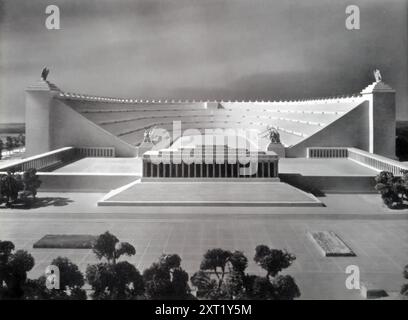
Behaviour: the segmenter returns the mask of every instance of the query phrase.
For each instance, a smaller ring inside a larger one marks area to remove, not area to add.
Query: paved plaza
[[[226,249],[243,251],[249,259],[248,273],[264,273],[253,261],[254,250],[257,245],[264,244],[276,249],[285,249],[296,255],[296,262],[284,272],[294,276],[304,299],[362,299],[359,290],[348,290],[345,285],[346,275],[345,270],[348,265],[357,265],[360,269],[362,281],[367,281],[382,289],[392,292],[398,291],[403,283],[402,270],[408,262],[408,210],[391,210],[384,206],[378,194],[363,193],[341,194],[331,193],[321,194],[316,198],[325,205],[318,207],[224,206],[180,206],[176,205],[161,207],[137,206],[97,206],[97,202],[104,198],[105,193],[58,192],[39,192],[37,201],[33,208],[0,209],[0,239],[13,241],[18,249],[28,250],[35,257],[36,265],[29,275],[32,279],[40,276],[53,259],[59,256],[69,257],[84,273],[87,265],[98,262],[91,249],[34,249],[32,245],[46,234],[85,234],[98,235],[108,230],[121,240],[130,242],[136,249],[136,255],[126,259],[133,263],[142,271],[153,263],[163,253],[178,253],[182,258],[182,265],[191,276],[199,267],[202,256],[208,249],[218,247]],[[292,195],[292,200],[304,201],[305,194],[297,189],[295,194],[286,190],[274,189],[275,183],[268,183],[268,188],[262,183],[252,184],[253,190],[249,191],[231,182],[227,183],[218,182],[217,188],[201,183],[201,193],[194,193],[194,184],[173,183],[171,190],[166,183],[157,184],[151,191],[148,183],[144,183],[142,192],[137,187],[127,190],[127,196],[140,200],[149,200],[149,194],[162,201],[174,201],[174,194],[191,201],[206,198],[216,199],[219,193],[241,200],[273,201],[274,195],[281,200]],[[375,176],[377,172],[346,159],[286,159],[280,161],[280,173],[287,174],[296,173],[306,176]],[[141,158],[83,158],[55,171],[63,173],[80,173],[141,174]],[[324,231],[334,231],[356,253],[356,257],[323,257],[307,235],[307,231]],[[126,194],[119,194],[113,197],[119,199]]]
[[[347,195],[333,194],[318,198],[326,203],[326,207],[310,208],[271,208],[264,214],[245,214],[245,208],[230,209],[226,212],[212,208],[213,213],[183,212],[177,207],[172,208],[175,212],[163,214],[159,210],[154,214],[140,212],[131,207],[96,207],[95,202],[104,195],[91,193],[85,194],[76,193],[64,194],[39,193],[39,198],[57,199],[46,206],[28,210],[18,209],[0,209],[0,239],[13,241],[18,249],[24,249],[33,254],[37,264],[28,276],[35,277],[41,275],[46,266],[57,256],[66,256],[79,265],[84,272],[87,265],[97,261],[91,250],[68,249],[33,249],[33,244],[46,234],[100,234],[107,230],[118,236],[120,240],[129,242],[135,246],[137,254],[127,260],[133,263],[141,270],[145,269],[163,253],[178,253],[183,259],[182,266],[191,274],[198,270],[202,255],[207,249],[216,247],[244,251],[250,261],[248,272],[253,273],[263,272],[252,261],[255,245],[266,244],[273,248],[286,249],[296,255],[297,260],[286,272],[294,276],[301,290],[303,299],[361,299],[359,291],[345,289],[345,267],[352,264],[360,267],[361,278],[387,290],[398,291],[403,282],[402,271],[404,265],[408,264],[408,210],[391,211],[383,206],[378,195],[373,194]],[[357,257],[323,257],[307,236],[307,231],[333,230],[356,252]]]
[[[279,173],[284,174],[298,174],[306,176],[375,176],[379,172],[367,167],[366,167],[346,158],[319,159],[309,158],[281,158],[279,162]]]
[[[334,159],[319,159],[297,158],[281,158],[279,161],[279,173],[284,174],[290,174],[294,173],[309,176],[350,176],[354,175],[365,176],[373,176],[378,173],[374,170],[370,169],[350,160],[342,158]],[[137,174],[141,175],[142,171],[142,160],[139,156],[134,158],[84,158],[69,164],[53,172],[72,173],[107,173],[130,174]]]
[[[142,162],[141,158],[99,158],[87,157],[66,165],[54,171],[54,172],[69,173],[90,173],[131,174],[137,174],[141,175],[142,171]]]
[[[213,205],[232,206],[236,207],[241,206],[318,206],[322,205],[320,201],[312,195],[304,192],[288,184],[280,182],[262,182],[262,178],[256,181],[248,182],[242,181],[238,182],[234,181],[213,182],[192,182],[186,181],[174,182],[163,182],[159,183],[150,181],[146,182],[136,183],[119,193],[107,199],[100,204],[123,205],[150,205],[170,206],[177,205],[204,206]]]

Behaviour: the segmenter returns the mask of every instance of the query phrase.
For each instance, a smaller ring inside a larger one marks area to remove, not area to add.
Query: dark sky
[[[398,91],[398,117],[408,119],[408,59],[407,22],[408,6],[406,0],[288,0],[282,1],[260,0],[17,0],[0,0],[0,122],[24,122],[24,88],[39,78],[43,66],[47,65],[51,70],[49,79],[65,91],[99,95],[135,98],[168,98],[241,100],[302,98],[359,92],[373,80],[371,70],[378,67],[382,70],[384,80]],[[345,27],[345,7],[350,4],[357,4],[361,10],[361,31],[348,31]],[[61,12],[61,30],[47,30],[44,25],[45,7],[50,4],[59,5]]]

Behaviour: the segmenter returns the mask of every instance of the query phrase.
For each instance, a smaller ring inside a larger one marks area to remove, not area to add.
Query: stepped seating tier
[[[330,115],[320,114],[304,114],[300,115],[296,114],[283,114],[275,112],[273,113],[262,113],[254,112],[250,114],[246,113],[223,112],[219,112],[211,114],[201,111],[200,112],[188,110],[181,113],[176,111],[148,112],[130,112],[125,114],[118,112],[108,114],[103,112],[97,113],[83,113],[84,116],[90,120],[100,125],[118,124],[147,119],[164,119],[168,118],[173,119],[191,117],[200,117],[209,118],[209,117],[218,119],[225,118],[225,121],[232,120],[246,119],[271,120],[277,119],[305,123],[313,125],[325,125],[333,121],[338,118],[338,115],[328,114]]]
[[[361,97],[289,102],[221,102],[210,107],[204,102],[172,102],[164,103],[152,102],[127,103],[111,101],[92,101],[81,99],[64,98],[66,104],[97,125],[128,143],[137,146],[143,141],[145,129],[155,126],[167,130],[172,137],[173,121],[180,121],[182,131],[189,129],[196,129],[203,133],[205,129],[254,129],[264,132],[268,126],[273,126],[279,131],[282,143],[287,147],[293,146],[316,133],[346,114],[363,102]],[[261,145],[268,144],[264,140]]]

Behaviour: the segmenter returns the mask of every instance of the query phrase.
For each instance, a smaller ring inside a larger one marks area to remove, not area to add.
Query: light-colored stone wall
[[[51,138],[50,146],[55,149],[63,146],[94,147],[114,147],[116,156],[121,157],[132,157],[137,156],[137,148],[126,143],[85,118],[58,99],[53,100],[53,107],[50,114],[52,121],[50,132]]]
[[[369,147],[369,104],[366,100],[357,107],[330,125],[298,144],[286,150],[286,157],[306,157],[306,149],[309,147],[356,147],[368,151]]]
[[[54,93],[51,91],[27,91],[26,96],[26,154],[27,157],[46,152],[51,151],[50,118],[50,110],[52,106],[52,101]]]
[[[395,148],[396,126],[395,93],[382,93],[380,94],[374,94],[373,101],[374,114],[373,123],[374,132],[373,133],[373,150],[369,150],[373,153],[392,158],[395,158]]]

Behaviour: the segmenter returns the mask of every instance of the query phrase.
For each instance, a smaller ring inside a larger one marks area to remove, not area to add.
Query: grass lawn
[[[96,239],[96,236],[90,235],[46,235],[38,241],[33,244],[33,248],[53,248],[74,249],[91,249]]]

